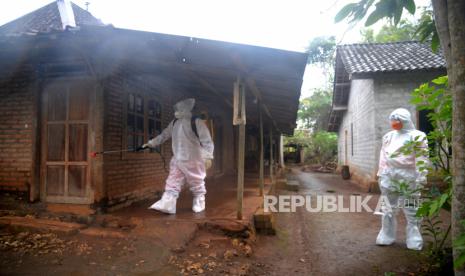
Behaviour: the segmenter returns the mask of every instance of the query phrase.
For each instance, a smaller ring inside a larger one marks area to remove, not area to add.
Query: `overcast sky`
[[[340,8],[346,4],[356,0],[236,0],[232,1],[218,0],[111,0],[75,0],[72,1],[85,9],[85,2],[89,2],[89,11],[96,17],[108,24],[112,24],[116,27],[221,40],[303,52],[311,39],[317,36],[326,36],[335,35],[339,43],[351,43],[359,41],[360,27],[351,28],[345,23],[334,24],[334,16]],[[45,5],[53,0],[19,0],[11,1],[1,0],[2,4],[0,11],[0,25],[10,21]],[[320,87],[322,82],[322,75],[314,68],[307,68],[301,93],[306,96],[311,87]]]

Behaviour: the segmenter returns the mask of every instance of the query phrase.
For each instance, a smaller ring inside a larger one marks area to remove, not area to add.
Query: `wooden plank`
[[[279,130],[275,121],[274,121],[270,111],[268,107],[264,104],[263,103],[263,99],[262,94],[257,85],[254,79],[249,77],[246,77],[245,79],[248,86],[252,93],[257,99],[259,103],[262,103],[262,107],[265,112],[272,122],[275,128]],[[241,58],[237,55],[233,55],[235,56],[231,56],[233,62],[239,71],[243,73],[243,74],[247,76],[249,75],[246,69],[246,68],[240,59]]]
[[[103,143],[104,137],[103,133],[104,121],[104,83],[97,83],[95,86],[95,92],[91,97],[92,101],[91,102],[92,105],[90,117],[92,119],[90,127],[90,139],[90,149],[94,152],[98,152],[103,151]],[[102,155],[92,158],[89,162],[90,172],[91,178],[90,182],[89,197],[91,201],[99,201],[106,196],[106,188],[104,184],[103,160],[103,156]]]
[[[270,147],[269,152],[270,150],[269,157],[269,170],[270,178],[272,183],[274,182],[273,171],[273,161],[274,163],[273,156],[273,131],[271,125],[269,128],[269,141]]]
[[[69,177],[68,170],[69,150],[68,152],[69,146],[69,124],[65,124],[65,163],[64,161],[65,166],[64,185],[64,191],[65,195],[68,195],[68,179]],[[65,102],[66,108],[66,118],[67,122],[70,119],[69,116],[70,103],[69,99],[69,95],[70,91],[69,87],[66,87],[66,104]]]
[[[224,94],[214,88],[209,82],[198,76],[195,72],[191,70],[187,70],[188,73],[190,77],[200,84],[205,88],[211,92],[218,96],[230,107],[232,107],[233,106],[230,100],[226,98],[225,98]]]
[[[260,147],[259,168],[259,192],[260,196],[264,196],[264,140],[263,125],[262,112],[259,104],[258,107],[259,118],[260,138]]]
[[[244,180],[244,176],[245,142],[245,126],[246,125],[243,124],[239,125],[239,135],[238,144],[239,142],[238,151],[238,179],[237,200],[237,219],[241,220],[243,216],[243,200]]]
[[[245,131],[246,133],[245,124],[243,120],[239,126],[238,149],[238,165],[237,188],[237,219],[241,220],[243,216],[243,201],[244,184],[244,180],[245,148]],[[245,88],[240,89],[240,98],[245,99]],[[241,103],[242,106],[240,107],[244,112],[243,116],[245,117],[245,101],[244,99]],[[238,76],[237,82],[240,83],[240,79]]]
[[[41,108],[40,89],[41,85],[40,80],[40,75],[36,71],[34,84],[31,88],[32,90],[31,92],[33,96],[33,112],[32,125],[29,127],[32,127],[32,155],[33,161],[31,165],[30,188],[29,201],[32,202],[39,200],[40,194],[40,151],[41,141],[40,134],[41,126],[40,122],[41,114],[40,115]]]
[[[280,135],[279,144],[279,163],[281,168],[285,168],[284,158],[284,154],[283,135]]]
[[[45,187],[46,171],[46,165],[48,148],[47,131],[48,104],[48,93],[46,93],[45,88],[41,87],[41,93],[42,97],[41,99],[42,111],[42,115],[40,119],[41,129],[41,150],[40,173],[40,197],[41,201],[45,201],[46,197]]]

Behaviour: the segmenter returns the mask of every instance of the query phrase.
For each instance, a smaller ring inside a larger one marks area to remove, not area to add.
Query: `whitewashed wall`
[[[375,110],[374,83],[373,79],[357,79],[351,81],[351,87],[348,105],[348,110],[345,114],[339,130],[338,153],[339,165],[349,165],[352,172],[368,177],[373,172],[375,160],[375,131],[374,127],[375,121]],[[347,144],[347,155],[345,148]],[[347,141],[345,141],[347,132]]]

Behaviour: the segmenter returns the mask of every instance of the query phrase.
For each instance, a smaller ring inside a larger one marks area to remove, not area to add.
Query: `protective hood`
[[[416,129],[414,124],[411,118],[411,114],[410,113],[407,109],[403,108],[398,108],[391,113],[389,117],[389,120],[399,120],[402,122],[403,126],[404,127],[400,130],[403,131],[407,131],[414,130]]]
[[[186,99],[179,102],[174,105],[175,116],[177,119],[186,118],[190,118],[192,115],[191,111],[192,111],[195,104],[195,99],[191,98],[187,99]]]

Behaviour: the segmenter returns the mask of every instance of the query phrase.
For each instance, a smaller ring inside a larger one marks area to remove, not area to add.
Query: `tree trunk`
[[[461,223],[465,218],[465,1],[461,0],[432,0],[437,29],[446,60],[449,79],[449,84],[453,97],[453,125],[452,142],[453,152],[452,163],[453,185],[451,218],[452,228],[452,237],[454,241],[461,234],[465,232],[465,230]],[[455,270],[455,275],[465,276],[465,269],[463,266]],[[455,248],[453,254],[455,259],[459,256],[461,252]]]

